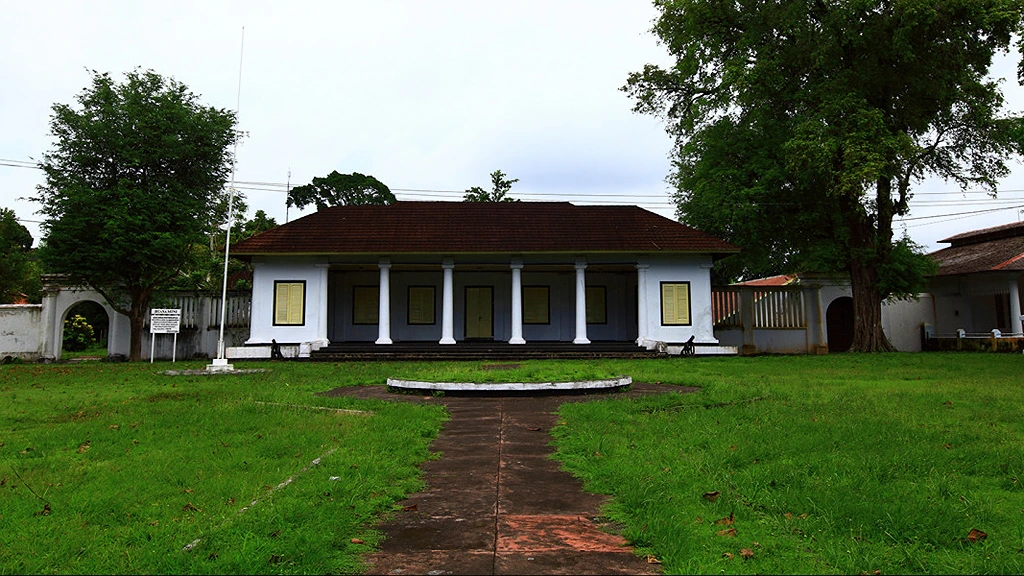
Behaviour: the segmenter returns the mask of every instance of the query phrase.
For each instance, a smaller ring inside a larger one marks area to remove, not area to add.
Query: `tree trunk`
[[[137,309],[133,301],[131,309],[131,314],[129,315],[130,325],[130,338],[129,361],[137,361],[141,360],[141,348],[144,319],[144,311]]]
[[[874,266],[861,264],[851,264],[850,275],[853,303],[854,317],[854,327],[853,340],[850,350],[857,352],[875,352],[896,351],[886,337],[882,328],[881,312],[882,296],[878,288],[878,282],[877,271]]]
[[[133,289],[130,290],[131,302],[128,316],[130,321],[130,336],[129,361],[141,361],[142,338],[144,333],[144,323],[145,315],[147,311],[149,298],[151,291],[143,289]]]
[[[859,201],[852,203],[849,211],[850,247],[849,269],[854,313],[854,327],[853,340],[850,350],[857,352],[889,352],[896,351],[885,335],[882,326],[881,307],[884,296],[879,285],[878,265],[882,262],[889,262],[892,250],[892,209],[890,197],[891,183],[887,178],[880,178],[876,184],[876,215],[873,219],[863,210]]]

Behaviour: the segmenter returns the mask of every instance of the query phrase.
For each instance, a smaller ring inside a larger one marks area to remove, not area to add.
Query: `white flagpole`
[[[207,370],[214,371],[228,371],[233,370],[233,366],[227,362],[224,338],[224,332],[226,321],[226,303],[231,232],[233,221],[233,203],[235,192],[235,172],[237,164],[237,145],[240,135],[236,135],[233,149],[231,179],[229,187],[229,197],[223,271],[221,309],[217,357],[211,364],[207,366]],[[244,53],[244,28],[243,26],[240,53],[238,83],[236,102],[236,119],[240,108],[240,99],[243,57]]]

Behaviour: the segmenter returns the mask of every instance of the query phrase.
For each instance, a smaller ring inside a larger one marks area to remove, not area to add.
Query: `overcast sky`
[[[580,203],[631,203],[673,218],[666,184],[671,142],[658,119],[633,114],[631,101],[618,88],[646,63],[668,64],[667,56],[649,31],[656,11],[643,0],[517,0],[513,2],[442,0],[181,2],[0,0],[0,14],[7,24],[0,41],[0,206],[13,209],[39,241],[37,205],[17,199],[33,195],[43,173],[28,166],[52,146],[48,124],[53,103],[72,103],[90,80],[88,69],[120,75],[138,67],[176,78],[198,95],[203,104],[239,110],[239,128],[249,133],[238,148],[236,182],[253,212],[261,208],[282,224],[285,220],[285,183],[301,185],[332,171],[372,174],[391,188],[399,200],[460,200],[464,190],[475,185],[490,189],[489,173],[497,169],[518,180],[510,195],[523,200],[565,200]],[[913,239],[931,250],[943,247],[935,241],[963,231],[1019,221],[1024,203],[1024,168],[1018,167],[995,201],[977,193],[962,194],[954,184],[931,180],[920,185],[906,229]],[[1004,85],[1012,110],[1024,109],[1024,92],[1013,77],[1014,61],[1001,61],[995,75],[1010,74]]]

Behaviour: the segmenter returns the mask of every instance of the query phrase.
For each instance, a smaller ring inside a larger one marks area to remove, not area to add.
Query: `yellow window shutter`
[[[276,282],[275,287],[274,325],[301,325],[305,322],[303,316],[304,308],[304,282]]]
[[[690,325],[689,287],[689,283],[662,283],[662,323],[666,325]]]

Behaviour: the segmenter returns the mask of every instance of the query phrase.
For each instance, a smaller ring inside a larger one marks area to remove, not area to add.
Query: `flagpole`
[[[235,175],[237,163],[237,147],[240,134],[236,134],[233,146],[231,181],[229,188],[229,196],[225,242],[220,321],[217,357],[206,369],[210,371],[230,371],[235,368],[227,362],[224,335],[226,320],[228,269],[230,251],[231,231],[233,224],[233,204],[235,193]],[[244,52],[244,27],[243,25],[240,51],[238,81],[236,101],[236,121],[240,108],[240,99],[242,72],[242,67]]]

